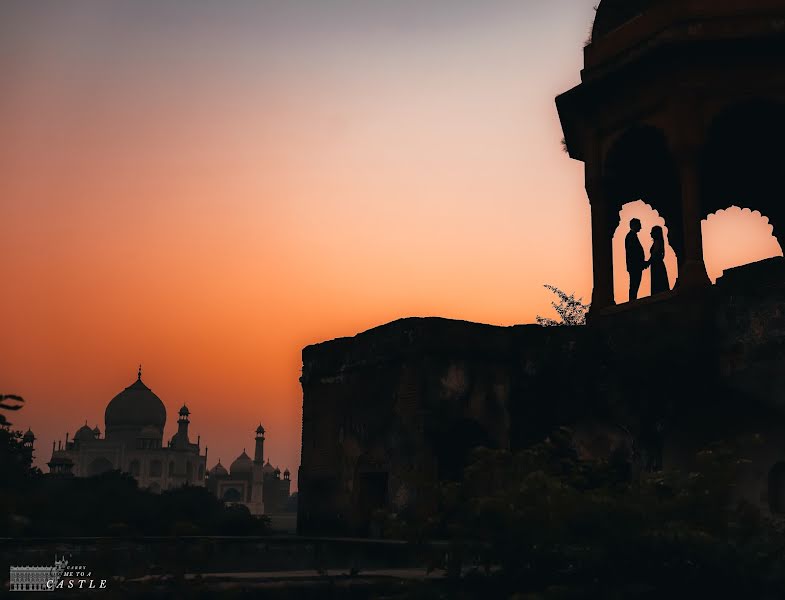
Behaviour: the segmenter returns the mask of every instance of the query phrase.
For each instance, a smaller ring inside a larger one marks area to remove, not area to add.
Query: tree
[[[10,394],[6,395],[4,394],[0,394],[0,410],[7,411],[17,411],[21,409],[24,402],[23,398],[19,396]],[[10,426],[10,423],[3,414],[0,413],[0,427],[5,426]]]
[[[536,318],[537,323],[543,327],[560,326],[574,326],[585,325],[586,321],[586,316],[590,308],[590,304],[584,304],[581,298],[576,299],[574,294],[569,294],[554,286],[546,284],[544,287],[554,293],[558,298],[558,302],[552,302],[553,307],[559,315],[559,320],[549,318],[538,315]]]
[[[33,475],[39,473],[37,469],[32,468],[32,453],[25,445],[22,432],[14,429],[4,415],[0,412],[0,488],[12,488]],[[21,396],[0,394],[0,411],[20,411],[25,401]]]

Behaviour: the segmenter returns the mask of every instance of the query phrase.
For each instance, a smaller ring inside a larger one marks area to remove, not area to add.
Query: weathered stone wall
[[[617,308],[581,328],[498,327],[441,319],[403,319],[355,336],[307,347],[303,352],[303,442],[299,484],[299,526],[301,533],[374,534],[371,525],[374,509],[429,511],[428,482],[459,477],[470,448],[480,445],[515,449],[543,439],[558,426],[573,426],[581,451],[588,455],[606,452],[624,438],[634,444],[646,467],[687,466],[696,449],[715,439],[750,432],[765,435],[743,484],[746,495],[768,505],[768,470],[785,456],[785,270],[781,258],[733,270],[711,288],[692,294],[673,293]]]

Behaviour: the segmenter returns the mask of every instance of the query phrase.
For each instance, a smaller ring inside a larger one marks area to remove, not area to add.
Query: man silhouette
[[[630,230],[626,236],[625,241],[626,258],[627,270],[629,274],[630,282],[629,301],[636,301],[641,282],[643,270],[648,266],[646,262],[643,248],[638,237],[638,233],[642,227],[640,220],[636,218],[630,221]]]

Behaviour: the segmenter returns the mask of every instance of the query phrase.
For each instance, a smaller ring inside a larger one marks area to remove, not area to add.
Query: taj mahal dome
[[[260,423],[256,431],[254,459],[244,452],[233,462],[228,472],[219,462],[209,472],[207,468],[207,447],[202,448],[200,436],[193,443],[189,437],[190,411],[185,404],[178,410],[177,431],[165,445],[163,439],[167,413],[164,403],[142,380],[141,365],[135,381],[115,396],[106,406],[104,418],[104,435],[98,426],[90,427],[87,422],[76,431],[71,439],[66,432],[65,441],[53,442],[52,454],[48,464],[51,475],[59,476],[91,477],[115,470],[130,474],[136,479],[140,487],[156,493],[184,486],[204,486],[227,503],[245,505],[253,515],[265,514],[265,500],[271,510],[280,509],[288,499],[290,483],[288,470],[281,476],[281,470],[264,461],[264,430]]]

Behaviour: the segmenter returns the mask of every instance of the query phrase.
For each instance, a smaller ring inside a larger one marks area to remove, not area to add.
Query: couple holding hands
[[[630,224],[630,230],[625,239],[625,243],[627,270],[630,278],[629,301],[635,301],[637,297],[641,282],[643,271],[648,268],[651,270],[651,295],[656,294],[670,290],[667,270],[664,262],[665,252],[663,229],[659,226],[652,227],[651,236],[653,241],[650,251],[650,258],[646,260],[643,248],[638,237],[638,232],[643,228],[639,219],[631,219]]]

